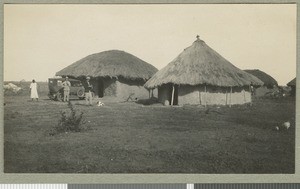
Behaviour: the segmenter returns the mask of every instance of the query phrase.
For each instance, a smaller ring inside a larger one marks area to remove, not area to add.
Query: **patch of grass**
[[[6,96],[4,110],[4,173],[208,173],[222,174],[227,173],[287,173],[291,174],[295,173],[295,100],[290,98],[282,99],[255,99],[252,106],[210,107],[208,113],[204,107],[196,106],[170,107],[151,105],[146,105],[135,103],[120,103],[102,100],[106,105],[102,107],[94,106],[85,106],[73,104],[77,116],[84,112],[82,119],[87,120],[83,126],[89,129],[83,132],[74,132],[67,134],[57,134],[49,137],[49,130],[62,118],[60,111],[66,111],[66,117],[71,116],[71,110],[66,104],[42,99],[36,103],[28,102],[26,96]],[[273,129],[275,125],[281,124],[286,121],[292,122],[289,130],[277,131]],[[15,117],[16,110],[19,114]]]

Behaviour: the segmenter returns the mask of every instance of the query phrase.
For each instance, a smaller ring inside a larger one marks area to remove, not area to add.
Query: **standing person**
[[[35,98],[38,102],[38,97],[39,99],[37,89],[37,84],[33,78],[31,85],[30,83],[30,90],[32,102]]]
[[[63,98],[64,102],[69,101],[70,88],[71,84],[70,81],[69,81],[67,76],[66,75],[65,80],[62,84],[62,85],[64,89],[64,100]]]
[[[83,85],[85,89],[85,96],[86,104],[88,105],[92,105],[92,92],[91,94],[93,86],[90,84],[90,77],[86,77],[86,81],[82,83],[84,84]]]

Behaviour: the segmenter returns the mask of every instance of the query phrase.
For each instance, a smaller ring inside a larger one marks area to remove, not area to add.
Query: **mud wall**
[[[204,85],[193,86],[185,85],[181,85],[178,89],[178,105],[182,105],[186,104],[197,105],[197,104],[202,105],[228,105],[251,103],[251,94],[248,88],[236,87],[232,87],[232,93],[230,87],[222,87],[206,86],[206,90]],[[168,105],[170,100],[170,96],[172,92],[170,87],[167,85],[158,88],[158,96],[159,102],[164,103],[162,104]]]
[[[137,98],[138,99],[148,99],[149,97],[149,92],[151,92],[143,87],[145,86],[143,86],[145,82],[141,81],[129,80],[122,79],[118,79],[116,82],[116,97],[121,100],[127,100],[129,97],[130,96],[133,100]]]

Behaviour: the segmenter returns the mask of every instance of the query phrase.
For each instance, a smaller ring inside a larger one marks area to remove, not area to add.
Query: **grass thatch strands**
[[[106,51],[90,55],[76,62],[56,73],[57,76],[67,76],[80,77],[84,76],[97,77],[104,77],[117,78],[121,76],[126,79],[130,79],[133,80],[138,79],[147,80],[154,75],[153,74],[157,72],[156,68],[150,64],[130,54],[123,51],[115,50],[109,50],[111,51]]]
[[[146,88],[155,88],[164,84],[170,83],[184,85],[195,85],[204,84],[216,86],[242,86],[249,85],[251,82],[255,85],[263,85],[263,82],[254,76],[243,71],[233,65],[228,61],[207,45],[203,40],[197,39],[191,46],[187,48],[165,67],[156,73],[145,85]]]
[[[254,76],[261,80],[264,84],[264,86],[270,87],[277,86],[278,86],[278,82],[272,77],[264,72],[257,69],[253,69],[255,70],[243,70],[246,72],[253,75]]]

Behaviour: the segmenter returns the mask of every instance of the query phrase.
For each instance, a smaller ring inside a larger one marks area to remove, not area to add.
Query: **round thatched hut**
[[[261,80],[264,84],[261,86],[255,87],[255,91],[254,95],[260,97],[260,96],[264,96],[269,94],[275,91],[275,90],[279,90],[278,87],[278,82],[271,76],[262,71],[257,69],[252,69],[254,70],[243,70],[246,72],[256,77]]]
[[[158,100],[166,105],[200,104],[201,105],[223,105],[242,104],[251,102],[250,84],[257,85],[262,85],[263,83],[257,78],[237,68],[211,48],[197,36],[197,39],[191,46],[187,48],[165,67],[159,71],[150,79],[146,82],[145,87],[148,89],[158,88]]]
[[[290,94],[291,96],[295,96],[296,94],[296,78],[294,78],[294,79],[290,81],[287,85],[287,86],[291,87],[291,90]]]
[[[67,67],[56,73],[57,76],[67,76],[73,78],[77,78],[81,80],[85,79],[86,76],[90,76],[94,91],[95,95],[99,97],[109,96],[116,97],[119,99],[125,100],[130,98],[132,99],[137,98],[141,99],[149,97],[149,90],[146,90],[143,86],[147,80],[157,72],[156,68],[148,63],[140,59],[135,56],[123,51],[115,50],[111,50],[90,55],[72,64]]]

